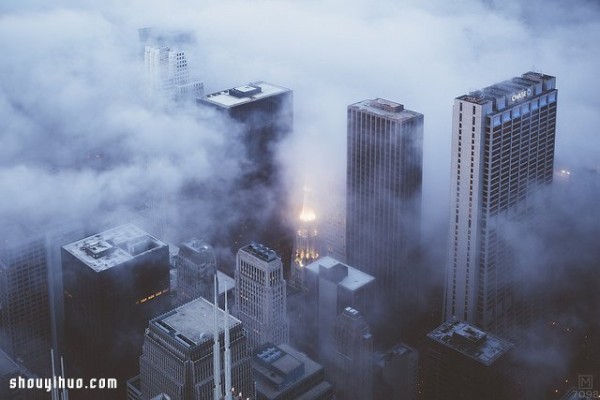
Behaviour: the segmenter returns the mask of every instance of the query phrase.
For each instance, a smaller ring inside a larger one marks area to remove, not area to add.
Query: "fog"
[[[203,80],[206,94],[261,79],[294,90],[294,133],[279,145],[278,153],[293,207],[300,206],[304,182],[312,187],[317,212],[328,209],[328,200],[344,194],[330,188],[344,188],[346,161],[346,106],[364,99],[380,97],[394,101],[425,115],[423,172],[423,240],[433,246],[426,256],[435,281],[443,277],[449,200],[451,113],[454,97],[533,70],[556,76],[559,94],[555,166],[573,171],[569,186],[563,186],[555,212],[571,234],[539,237],[533,232],[525,257],[543,253],[546,263],[534,262],[535,272],[543,265],[558,265],[559,282],[574,264],[583,271],[583,281],[596,276],[583,266],[597,266],[598,259],[588,236],[599,233],[597,204],[600,138],[600,100],[595,79],[600,63],[600,5],[591,1],[467,1],[451,2],[326,0],[322,1],[188,1],[57,1],[52,4],[31,0],[0,4],[0,144],[0,220],[8,218],[30,224],[69,217],[105,225],[140,215],[140,206],[152,198],[167,209],[166,237],[180,240],[218,230],[233,210],[223,210],[219,196],[229,194],[219,183],[241,174],[241,155],[229,122],[196,107],[168,107],[152,104],[144,98],[144,69],[137,29],[145,27],[189,33],[193,40],[171,46],[185,50],[191,74]],[[203,204],[190,204],[178,197],[189,181],[214,189]],[[577,251],[550,256],[542,250],[547,243],[577,244]],[[575,302],[564,307],[565,317],[582,308]],[[552,350],[559,362],[565,361],[565,352]]]

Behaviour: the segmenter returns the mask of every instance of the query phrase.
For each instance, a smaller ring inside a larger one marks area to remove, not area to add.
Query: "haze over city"
[[[0,3],[0,43],[4,56],[0,61],[0,243],[7,246],[15,236],[8,226],[84,225],[94,233],[123,223],[144,221],[155,206],[161,210],[160,240],[176,245],[193,237],[213,238],[220,269],[234,274],[237,248],[221,240],[245,212],[234,204],[277,204],[280,198],[259,185],[240,192],[234,183],[244,175],[249,161],[238,136],[241,123],[203,106],[150,101],[146,95],[144,48],[138,29],[150,27],[174,42],[166,45],[185,52],[190,76],[203,81],[205,94],[262,80],[293,90],[293,131],[274,145],[274,154],[279,167],[291,233],[302,205],[303,188],[308,185],[317,220],[325,220],[346,196],[348,106],[364,99],[386,98],[424,115],[423,142],[420,272],[425,277],[420,294],[423,313],[437,301],[441,312],[447,268],[451,186],[452,109],[454,98],[531,71],[555,76],[558,93],[553,179],[546,221],[534,227],[514,224],[511,241],[523,266],[513,279],[529,281],[536,292],[545,292],[554,311],[552,323],[567,332],[560,340],[552,329],[534,327],[522,333],[532,345],[518,355],[523,363],[542,372],[533,380],[543,393],[566,378],[590,372],[575,369],[583,355],[575,336],[599,327],[599,278],[600,190],[600,99],[595,78],[600,62],[600,4],[593,2],[463,0],[459,2],[381,1],[190,1],[57,1],[52,4],[31,0]],[[204,193],[200,198],[186,194],[196,191]],[[429,331],[438,325],[415,328]]]

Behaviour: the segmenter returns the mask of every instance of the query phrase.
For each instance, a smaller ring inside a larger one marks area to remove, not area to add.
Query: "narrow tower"
[[[214,400],[221,400],[222,395],[222,391],[220,377],[220,373],[221,369],[220,364],[220,344],[219,340],[218,317],[218,282],[216,274],[214,280],[214,302],[213,309],[214,313],[213,336],[213,364],[214,386]]]
[[[316,215],[309,203],[309,189],[305,186],[303,190],[303,202],[301,211],[298,220],[298,227],[295,240],[291,263],[292,267],[290,285],[296,289],[303,290],[306,286],[304,280],[306,266],[314,261],[319,257],[318,230],[316,220]]]

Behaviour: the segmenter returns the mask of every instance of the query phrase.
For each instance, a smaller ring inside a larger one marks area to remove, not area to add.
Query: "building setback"
[[[453,122],[449,249],[445,290],[444,319],[455,317],[496,334],[514,339],[517,327],[530,323],[539,313],[541,306],[539,298],[527,294],[526,280],[519,276],[520,261],[515,257],[514,233],[520,224],[534,227],[543,207],[543,188],[551,184],[553,175],[557,98],[556,77],[528,71],[523,75],[454,99]]]
[[[422,168],[423,115],[406,109],[402,104],[378,98],[373,100],[365,100],[348,106],[347,117],[347,185],[346,262],[351,265],[377,278],[378,292],[384,295],[388,313],[392,312],[399,328],[405,328],[415,309],[414,304],[417,294],[418,273],[413,257],[420,243],[420,221]]]
[[[169,258],[168,245],[130,224],[120,226],[66,245],[62,247],[65,313],[66,361],[71,376],[92,377],[113,377],[119,379],[119,390],[125,397],[125,380],[137,373],[137,361],[141,352],[144,331],[149,319],[165,311],[169,304],[169,297],[165,295],[169,290]],[[87,399],[107,395],[101,391],[87,390],[79,393]],[[72,392],[70,397],[75,398],[78,392]]]
[[[269,342],[275,344],[287,343],[289,339],[289,325],[286,313],[286,283],[283,277],[283,270],[281,260],[274,251],[262,245],[253,243],[243,247],[238,251],[236,261],[235,280],[236,284],[235,293],[235,303],[234,314],[242,321],[247,333],[248,345],[251,351],[263,344]]]

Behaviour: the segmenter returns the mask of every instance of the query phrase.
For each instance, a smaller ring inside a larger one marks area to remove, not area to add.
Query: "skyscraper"
[[[190,79],[186,55],[183,51],[177,50],[173,50],[166,46],[146,46],[144,56],[146,72],[148,96],[165,99],[182,100],[188,98],[194,101],[203,95],[203,82]]]
[[[418,365],[419,355],[417,351],[404,343],[397,343],[390,349],[383,353],[377,353],[375,357],[374,368],[374,399],[392,399],[413,400],[417,400]]]
[[[289,210],[285,185],[281,181],[281,168],[276,156],[276,150],[282,139],[288,136],[293,128],[293,94],[290,89],[264,82],[253,82],[248,84],[206,95],[198,103],[206,107],[216,110],[231,121],[230,135],[240,147],[243,172],[232,181],[226,182],[231,187],[223,193],[226,203],[216,211],[216,216],[231,222],[224,227],[229,228],[229,232],[223,232],[218,236],[227,238],[227,245],[236,249],[254,240],[273,249],[279,254],[286,265],[291,257],[293,241],[292,230],[289,226]],[[224,186],[221,182],[216,190],[222,190]],[[233,216],[231,210],[238,210]],[[229,195],[233,191],[235,196]]]
[[[182,243],[175,258],[175,263],[177,270],[177,298],[178,304],[183,304],[199,297],[209,298],[213,298],[213,282],[217,269],[215,255],[212,247],[202,240],[196,239],[191,239]]]
[[[450,241],[445,293],[445,318],[455,317],[475,325],[487,331],[511,338],[517,325],[526,324],[534,318],[540,305],[536,298],[525,297],[526,281],[519,274],[519,266],[514,249],[515,238],[509,233],[516,223],[534,225],[539,213],[534,210],[542,207],[542,189],[552,182],[553,173],[557,94],[555,77],[528,71],[523,75],[457,98],[454,103],[453,116]]]
[[[326,359],[332,359],[331,351],[333,344],[335,319],[348,306],[361,312],[368,318],[373,316],[375,288],[375,278],[357,269],[342,263],[332,257],[326,256],[306,266],[306,284],[307,288],[306,299],[303,312],[305,323],[297,332],[293,332],[294,339],[303,349],[326,363]]]
[[[283,270],[281,260],[274,251],[259,244],[252,244],[242,247],[237,254],[235,277],[236,285],[234,314],[241,320],[247,332],[248,346],[251,351],[263,344],[269,342],[276,344],[287,343],[289,338],[289,326],[286,314],[286,283],[283,277]]]
[[[169,260],[168,245],[130,224],[117,227],[63,246],[62,250],[65,308],[66,358],[72,375],[84,377],[112,377],[120,379],[119,389],[124,395],[126,379],[135,375],[143,341],[143,334],[149,319],[164,311],[169,304],[169,297],[164,295],[169,291]],[[96,395],[101,398],[107,394],[89,390],[85,392],[86,399]]]
[[[510,353],[513,345],[507,341],[485,332],[464,322],[453,320],[449,320],[430,332],[424,345],[423,368],[423,391],[425,400],[458,399],[481,399],[500,400],[517,398],[511,379],[511,364]]]
[[[373,338],[370,332],[369,327],[359,312],[348,306],[335,320],[334,337],[334,354],[328,369],[336,395],[336,399],[343,400],[361,399],[368,400],[373,399]]]
[[[20,360],[27,369],[42,376],[50,376],[51,320],[46,241],[44,235],[30,230],[17,224],[11,224],[10,236],[6,235],[0,248],[0,346],[10,357]],[[8,224],[2,224],[2,228],[8,228]]]
[[[406,109],[401,104],[378,98],[373,100],[365,100],[348,106],[347,193],[346,248],[346,262],[376,278],[378,287],[385,296],[399,327],[403,327],[412,313],[418,279],[412,255],[420,243],[420,221],[422,164],[423,115]]]
[[[239,320],[218,309],[215,314],[214,304],[203,298],[199,298],[151,320],[145,334],[143,353],[140,359],[140,385],[141,399],[146,400],[163,393],[167,395],[173,400],[214,399],[215,386],[218,382],[219,392],[223,393],[220,383],[227,367],[226,363],[218,362],[218,381],[214,374],[215,334],[218,338],[217,345],[219,350],[218,359],[227,359],[227,349],[231,355],[231,384],[235,394],[242,393],[244,399],[253,397],[254,391],[250,355],[247,348],[245,332]],[[226,346],[225,318],[227,318],[230,341],[229,350]]]

